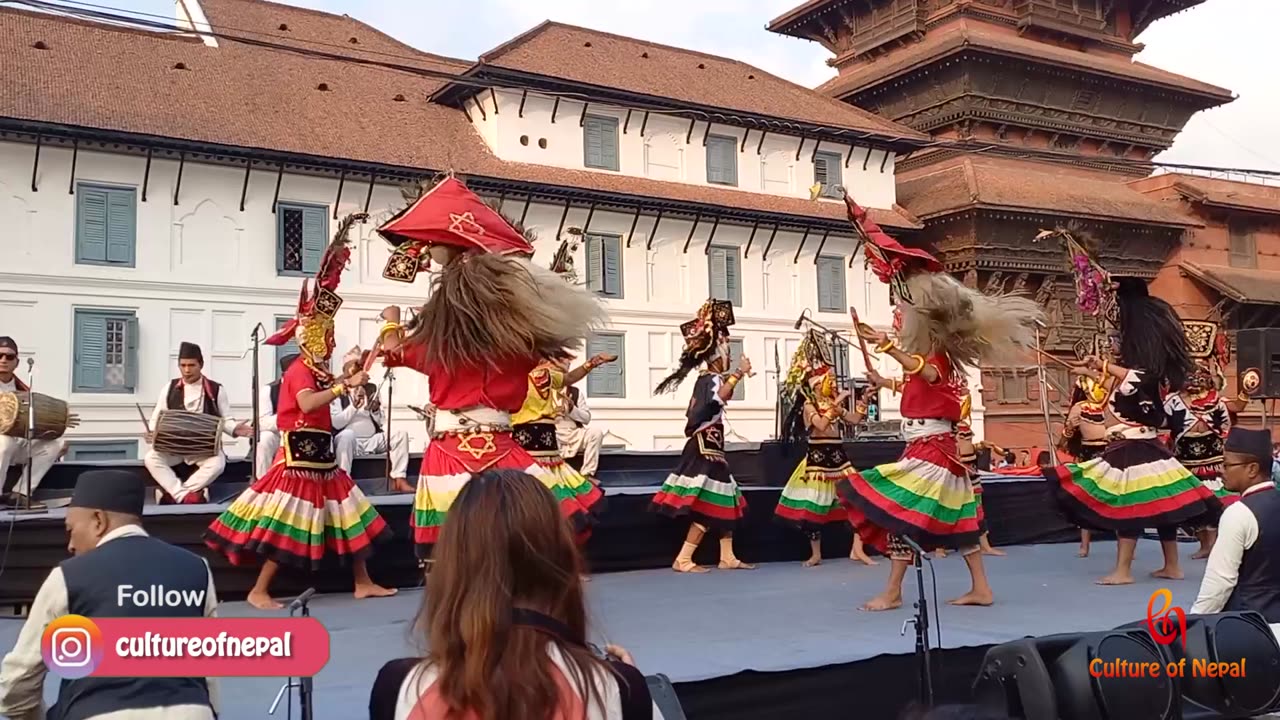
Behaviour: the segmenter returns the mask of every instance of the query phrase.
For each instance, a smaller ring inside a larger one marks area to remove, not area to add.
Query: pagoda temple
[[[926,225],[910,242],[929,247],[965,283],[991,291],[1021,290],[1035,296],[1050,316],[1043,347],[1068,358],[1077,342],[1093,333],[1093,319],[1080,316],[1060,244],[1033,241],[1040,230],[1069,226],[1099,241],[1101,262],[1115,275],[1155,278],[1199,221],[1180,204],[1130,184],[1150,174],[1146,162],[1170,146],[1193,113],[1232,101],[1231,91],[1132,60],[1143,46],[1134,39],[1153,22],[1205,0],[811,0],[769,23],[770,31],[818,42],[835,56],[828,61],[838,74],[819,88],[832,96],[955,144],[916,153],[898,164],[898,200]],[[1011,447],[1045,447],[1046,435],[1035,368],[989,368],[983,372],[986,436]],[[1056,389],[1070,387],[1064,368],[1049,366],[1049,400],[1056,409],[1065,400]]]

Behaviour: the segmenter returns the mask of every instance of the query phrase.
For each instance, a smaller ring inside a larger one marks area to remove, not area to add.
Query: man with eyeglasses
[[[1270,624],[1280,623],[1280,517],[1280,496],[1272,479],[1271,431],[1233,427],[1226,438],[1224,458],[1224,484],[1229,491],[1240,493],[1240,499],[1224,509],[1219,521],[1218,539],[1210,553],[1200,591],[1191,613],[1206,614],[1224,611],[1258,611]]]
[[[26,484],[25,477],[15,486],[14,491],[3,499],[12,506],[26,506],[28,490],[32,495],[47,472],[63,453],[65,448],[64,440],[32,440],[29,450],[26,439],[0,435],[0,487],[5,482],[10,467],[31,461],[30,488]],[[15,374],[19,359],[19,351],[15,340],[7,336],[0,336],[0,393],[26,393],[30,388]],[[31,503],[31,507],[36,507],[38,503]]]

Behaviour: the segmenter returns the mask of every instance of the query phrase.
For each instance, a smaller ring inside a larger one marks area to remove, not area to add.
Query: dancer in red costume
[[[837,491],[853,525],[866,542],[891,557],[892,565],[887,589],[862,607],[867,610],[888,610],[902,605],[901,585],[914,554],[902,537],[908,537],[925,549],[947,547],[961,550],[971,573],[972,589],[950,603],[965,605],[991,605],[994,599],[983,568],[979,543],[982,515],[966,470],[958,458],[956,428],[962,417],[962,400],[967,373],[982,364],[1007,365],[1017,361],[1034,342],[1033,325],[1042,315],[1032,300],[1014,296],[991,297],[970,289],[945,272],[938,261],[926,252],[901,246],[866,218],[866,212],[846,196],[850,219],[861,235],[868,264],[881,280],[889,284],[895,301],[896,340],[861,323],[857,334],[904,367],[905,381],[884,379],[868,364],[869,381],[902,394],[900,406],[907,447],[900,461],[868,470],[837,483]]]
[[[432,293],[414,320],[402,325],[399,307],[385,308],[380,341],[387,367],[408,367],[428,376],[434,416],[433,435],[425,453],[416,491],[412,523],[419,557],[427,558],[453,501],[473,473],[495,468],[519,469],[537,477],[555,494],[558,481],[513,440],[511,416],[520,410],[527,396],[529,373],[544,359],[574,350],[604,315],[596,297],[567,283],[553,272],[528,262],[534,248],[522,233],[453,177],[447,177],[377,230],[395,249],[383,275],[387,278],[411,283],[423,267],[435,262],[441,269],[432,279]],[[575,496],[560,494],[561,513],[575,526],[584,525],[586,511]]]
[[[277,423],[282,435],[281,447],[270,469],[249,487],[216,519],[205,533],[206,543],[238,565],[260,557],[265,561],[247,601],[263,610],[283,607],[270,596],[270,584],[281,563],[315,571],[328,552],[354,564],[356,598],[391,596],[397,591],[376,585],[370,578],[365,562],[374,542],[390,539],[390,529],[347,473],[337,466],[329,405],[349,387],[367,382],[362,372],[337,383],[327,369],[334,346],[333,319],[343,300],[335,292],[351,252],[347,239],[351,225],[364,214],[346,216],[321,259],[312,295],[304,283],[295,319],[265,342],[276,347],[296,339],[302,357],[285,371],[280,387]]]

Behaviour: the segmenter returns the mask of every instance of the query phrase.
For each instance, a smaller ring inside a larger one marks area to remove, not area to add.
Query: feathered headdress
[[[533,247],[529,240],[504,217],[473,193],[455,177],[449,174],[376,230],[392,246],[393,251],[383,272],[383,277],[400,282],[412,282],[429,261],[426,250],[432,245],[450,245],[467,251],[532,256]]]
[[[817,331],[810,329],[802,339],[793,357],[780,391],[789,406],[783,422],[782,439],[785,445],[803,440],[807,435],[803,418],[804,407],[807,401],[818,405],[817,386],[824,377],[833,372],[833,352],[829,342]]]
[[[296,340],[301,351],[312,361],[327,360],[331,352],[330,343],[333,331],[333,319],[344,301],[336,292],[351,254],[349,235],[352,225],[368,217],[366,213],[354,213],[343,217],[333,238],[323,253],[314,279],[304,280],[298,303],[295,317],[264,342],[269,345],[278,346],[287,344],[291,340]]]
[[[901,315],[900,341],[907,352],[924,355],[937,351],[945,353],[958,373],[983,364],[1008,365],[1017,363],[1035,344],[1034,326],[1043,321],[1043,313],[1032,299],[1014,294],[989,296],[965,286],[945,271],[940,262],[925,250],[903,247],[882,231],[846,192],[845,201],[850,221],[860,238],[859,242],[868,266],[880,280],[889,284]]]
[[[728,335],[728,328],[736,324],[732,303],[724,300],[707,299],[694,319],[682,324],[680,328],[684,340],[684,344],[677,369],[660,383],[654,391],[655,395],[675,390],[687,375],[691,371],[713,357],[719,339]]]

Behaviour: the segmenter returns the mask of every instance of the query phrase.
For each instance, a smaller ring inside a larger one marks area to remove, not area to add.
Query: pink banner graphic
[[[328,662],[331,642],[326,628],[315,618],[91,618],[68,614],[47,625],[42,638],[42,652],[45,664],[53,674],[69,679],[84,677],[314,677]]]

